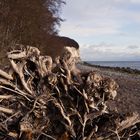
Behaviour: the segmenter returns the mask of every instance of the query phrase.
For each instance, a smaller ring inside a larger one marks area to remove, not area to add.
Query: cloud
[[[67,3],[66,7],[64,7],[63,15],[62,15],[66,20],[63,24],[62,23],[60,35],[70,34],[74,34],[79,35],[79,34],[83,37],[101,35],[116,35],[125,34],[122,30],[128,23],[133,22],[140,22],[140,13],[132,10],[128,10],[126,5],[130,6],[130,3],[137,1],[135,0],[104,0],[100,1],[94,0],[77,0],[73,2],[71,1],[73,0],[68,0]]]
[[[140,0],[130,0],[130,2],[136,4],[140,4]]]
[[[75,25],[67,23],[63,28],[63,31],[61,31],[61,34],[74,34],[75,36],[78,35],[78,36],[80,35],[82,37],[94,36],[99,35],[97,36],[102,35],[107,35],[118,34],[120,33],[119,31],[119,27],[120,29],[119,25],[115,24],[110,24],[109,22],[107,26],[107,24],[100,24],[90,27],[90,25],[85,26],[83,25]]]
[[[136,45],[131,45],[126,48],[131,49],[138,49],[140,47]]]
[[[139,47],[135,47],[135,49],[133,49],[129,46],[117,46],[112,44],[100,43],[101,44],[92,45],[88,45],[81,47],[81,57],[83,60],[92,61],[107,61],[120,60],[124,61],[129,60],[137,60],[139,59],[140,61],[140,49]],[[134,45],[133,46],[134,48]]]
[[[134,4],[140,4],[140,0],[111,0],[117,3],[121,3]]]
[[[62,23],[60,34],[64,36],[68,36],[75,39],[79,42],[81,51],[81,55],[83,59],[92,60],[102,60],[107,59],[105,60],[130,59],[140,59],[140,50],[139,46],[140,42],[139,38],[140,34],[139,29],[140,31],[140,0],[85,0],[78,0],[74,1],[72,0],[68,0],[66,5],[63,10],[63,14],[62,17],[67,20]],[[99,43],[104,42],[106,43]],[[129,45],[134,44],[136,45]]]

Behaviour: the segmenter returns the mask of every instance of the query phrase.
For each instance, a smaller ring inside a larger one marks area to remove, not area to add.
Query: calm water
[[[140,70],[140,61],[88,61],[88,63],[96,65],[104,66],[115,67],[126,67],[127,68],[128,67],[133,69],[137,69]]]

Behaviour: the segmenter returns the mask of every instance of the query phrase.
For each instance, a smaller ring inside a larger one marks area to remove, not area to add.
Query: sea
[[[127,68],[128,68],[140,70],[140,61],[87,61],[89,64],[102,66],[113,67],[119,67],[124,68],[122,67]]]

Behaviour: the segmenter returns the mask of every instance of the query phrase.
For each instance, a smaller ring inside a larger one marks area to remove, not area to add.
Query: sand
[[[110,77],[116,80],[116,81],[119,85],[118,93],[117,96],[114,101],[110,101],[109,106],[111,110],[117,110],[118,112],[125,113],[138,112],[140,115],[140,74],[133,74],[126,72],[120,71],[110,68],[106,68],[91,66],[84,65],[82,64],[78,64],[78,68],[82,70],[83,72],[86,71],[96,71],[100,73],[100,74],[105,76]]]

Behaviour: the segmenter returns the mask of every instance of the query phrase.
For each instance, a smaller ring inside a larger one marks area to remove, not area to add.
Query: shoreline
[[[105,66],[97,65],[88,63],[88,62],[83,61],[82,64],[88,66],[96,68],[105,69],[117,71],[126,73],[135,74],[140,74],[140,70],[138,69],[133,69],[129,67],[117,67]]]

